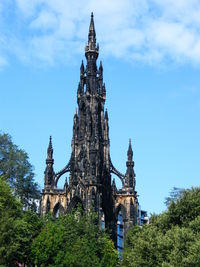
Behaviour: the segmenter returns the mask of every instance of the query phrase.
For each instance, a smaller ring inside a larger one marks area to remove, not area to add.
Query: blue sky
[[[109,114],[111,157],[116,168],[125,174],[126,168],[126,156],[129,138],[132,138],[136,177],[136,188],[142,208],[150,212],[159,212],[165,209],[164,201],[173,187],[187,188],[199,185],[200,171],[200,119],[200,1],[192,0],[164,0],[117,0],[103,1],[31,0],[0,0],[0,91],[1,95],[0,114],[0,127],[2,131],[10,133],[15,143],[28,152],[31,162],[35,168],[36,178],[42,189],[46,154],[49,136],[52,135],[54,148],[55,170],[59,170],[68,162],[71,151],[72,125],[76,102],[76,94],[79,78],[79,68],[84,55],[84,48],[87,38],[91,10],[94,14],[97,37],[100,47],[99,60],[103,60],[104,75],[107,91],[106,106]]]

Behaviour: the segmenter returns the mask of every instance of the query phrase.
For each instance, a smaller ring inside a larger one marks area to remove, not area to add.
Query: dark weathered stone
[[[59,172],[55,174],[53,168],[53,151],[51,137],[48,148],[46,164],[44,188],[42,195],[41,208],[41,213],[44,214],[49,210],[54,214],[61,212],[69,212],[80,203],[86,212],[94,211],[98,213],[99,223],[104,219],[106,227],[111,229],[113,239],[116,243],[117,229],[117,217],[120,210],[122,214],[124,229],[124,235],[126,235],[128,229],[133,225],[137,223],[138,218],[138,206],[137,195],[135,191],[135,178],[133,157],[133,153],[130,140],[127,154],[128,158],[126,165],[127,169],[125,176],[115,169],[111,161],[110,150],[108,115],[107,109],[104,113],[104,107],[106,96],[105,84],[103,82],[103,67],[101,62],[98,70],[96,63],[100,49],[96,43],[96,36],[93,17],[92,13],[89,30],[88,43],[85,48],[85,54],[87,61],[86,68],[82,60],[80,71],[80,81],[78,86],[77,97],[78,108],[75,112],[73,124],[72,152],[71,157],[67,165]],[[57,188],[57,183],[60,177],[69,171],[69,184],[66,182],[63,190]],[[122,183],[122,188],[118,190],[114,180],[111,183],[111,173],[117,175],[120,179]]]

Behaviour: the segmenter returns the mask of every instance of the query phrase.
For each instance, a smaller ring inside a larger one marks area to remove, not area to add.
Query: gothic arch
[[[116,228],[117,244],[117,249],[120,255],[120,259],[122,254],[124,243],[124,221],[126,218],[126,211],[125,207],[121,204],[119,204],[116,209],[115,212],[116,224]]]
[[[56,218],[60,215],[64,214],[64,209],[61,203],[59,202],[57,202],[54,207],[53,210],[53,216],[57,217]]]
[[[121,211],[121,212],[123,219],[124,220],[125,220],[127,216],[126,215],[126,209],[123,204],[120,203],[120,205],[119,203],[115,210],[115,218],[117,222],[118,215],[120,211]]]
[[[80,197],[76,196],[74,196],[70,202],[67,209],[67,212],[71,213],[73,209],[77,207],[79,203],[81,205],[82,209],[84,209],[83,206],[82,199],[81,201]]]

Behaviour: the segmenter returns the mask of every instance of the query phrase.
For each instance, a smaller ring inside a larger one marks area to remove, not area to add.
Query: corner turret
[[[129,139],[129,145],[127,153],[127,157],[128,159],[126,163],[127,169],[125,177],[125,186],[133,190],[134,192],[135,188],[135,174],[134,169],[133,152],[131,143],[131,139]]]
[[[54,175],[55,175],[53,167],[54,162],[53,155],[52,138],[50,135],[48,150],[47,148],[47,152],[46,167],[44,174],[45,176],[44,175],[44,180],[45,188],[53,188],[54,186]]]

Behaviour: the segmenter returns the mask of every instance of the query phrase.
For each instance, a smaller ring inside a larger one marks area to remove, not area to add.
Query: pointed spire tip
[[[128,161],[132,161],[133,153],[131,142],[131,137],[129,140],[128,152],[127,150]]]
[[[108,114],[107,109],[106,107],[105,114],[105,119],[108,120]]]
[[[52,146],[52,136],[50,134],[49,141],[49,146]]]

